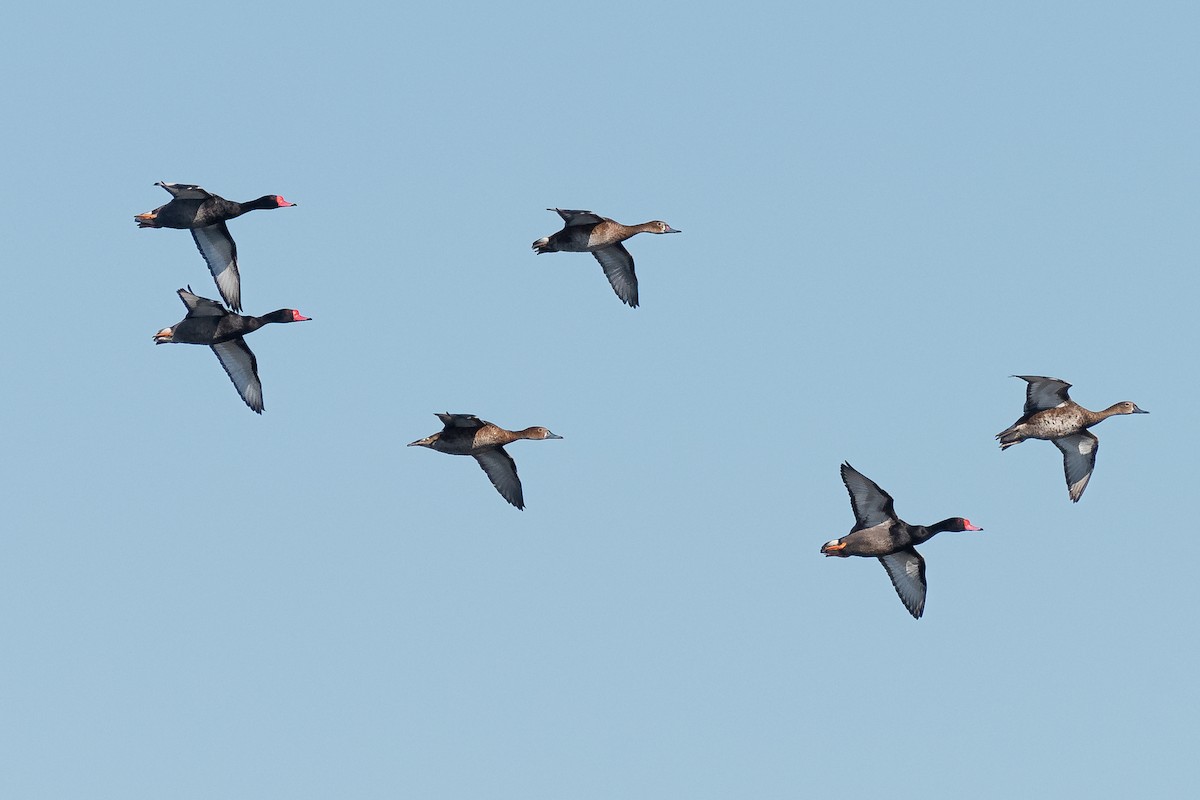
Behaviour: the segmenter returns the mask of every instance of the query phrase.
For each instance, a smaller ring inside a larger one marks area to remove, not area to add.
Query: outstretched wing
[[[443,423],[445,429],[460,428],[476,429],[482,427],[484,422],[474,415],[468,414],[437,413],[436,415]]]
[[[221,221],[212,225],[191,230],[196,245],[208,266],[223,299],[232,310],[240,312],[240,276],[237,263],[237,249],[225,222]]]
[[[243,338],[239,337],[211,347],[245,403],[254,411],[261,414],[263,410],[262,386],[258,376],[256,358],[246,344]]]
[[[1087,430],[1079,433],[1053,440],[1055,445],[1062,451],[1064,459],[1064,469],[1070,497],[1073,502],[1078,502],[1089,481],[1094,468],[1098,446],[1098,438]]]
[[[1058,379],[1039,376],[1014,376],[1028,382],[1024,414],[1029,415],[1044,410],[1057,407],[1069,401],[1068,391],[1070,384]]]
[[[555,209],[546,209],[555,211],[564,221],[567,227],[588,224],[595,224],[603,221],[602,217],[590,211],[578,210]]]
[[[848,463],[841,464],[841,476],[849,494],[857,524],[853,530],[859,530],[873,527],[896,519],[893,498],[873,481],[861,474]]]
[[[190,286],[186,289],[178,289],[177,293],[188,310],[188,317],[223,316],[228,313],[218,302],[198,296],[191,291]]]
[[[175,199],[195,199],[204,200],[213,196],[198,185],[170,183],[159,181],[155,185],[160,186],[170,193]]]
[[[621,300],[634,309],[638,306],[638,285],[632,257],[621,243],[616,244],[593,251],[594,256],[601,266],[614,291]]]
[[[515,463],[502,447],[494,447],[475,453],[474,457],[488,476],[494,486],[503,498],[520,510],[524,508],[523,495],[521,483],[518,477]]]
[[[910,547],[895,553],[880,557],[879,560],[884,567],[901,601],[914,618],[919,619],[923,613],[927,588],[925,573],[925,560],[914,548]]]

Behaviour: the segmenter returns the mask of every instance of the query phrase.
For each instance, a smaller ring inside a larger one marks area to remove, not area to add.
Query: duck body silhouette
[[[853,556],[876,557],[884,567],[901,601],[912,616],[919,619],[923,613],[927,591],[925,559],[914,547],[942,532],[982,531],[967,519],[960,517],[951,517],[929,526],[912,525],[897,517],[893,498],[875,483],[847,463],[842,463],[841,476],[849,494],[856,521],[849,535],[827,542],[820,550],[826,556],[848,557]]]
[[[535,241],[532,246],[536,254],[555,252],[591,252],[601,266],[614,291],[621,300],[634,309],[638,306],[638,285],[633,258],[621,242],[639,233],[663,234],[680,232],[664,222],[657,220],[631,226],[627,226],[589,211],[558,209],[551,209],[560,215],[566,225],[561,231]]]
[[[564,438],[539,425],[511,432],[471,414],[437,413],[437,417],[443,422],[444,430],[413,442],[407,446],[418,446],[453,455],[467,455],[475,458],[501,496],[518,509],[524,509],[523,490],[514,461],[504,449],[504,445],[521,439],[540,440]]]
[[[281,309],[259,317],[239,315],[228,311],[218,302],[195,295],[188,289],[179,289],[177,293],[187,309],[185,318],[173,326],[161,329],[153,338],[156,344],[173,343],[209,345],[245,403],[255,412],[261,414],[264,408],[262,386],[259,378],[256,357],[246,344],[243,336],[271,323],[286,323],[310,320],[295,309]]]
[[[266,195],[244,203],[227,200],[196,185],[161,182],[154,184],[163,188],[174,197],[170,202],[151,211],[134,216],[139,228],[169,228],[190,230],[197,248],[208,266],[223,300],[234,311],[241,311],[240,290],[240,276],[237,259],[237,248],[225,222],[251,211],[295,206],[278,195]]]
[[[995,437],[1003,450],[1029,439],[1051,440],[1063,454],[1065,476],[1070,500],[1078,502],[1092,475],[1098,449],[1098,438],[1087,429],[1114,415],[1137,414],[1148,413],[1129,400],[1117,403],[1101,411],[1091,411],[1074,402],[1067,394],[1072,385],[1059,379],[1040,376],[1015,376],[1027,382],[1027,390],[1023,416]]]

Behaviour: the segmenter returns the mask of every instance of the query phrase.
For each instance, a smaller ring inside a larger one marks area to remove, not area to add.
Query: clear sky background
[[[1198,108],[1200,11],[1191,3],[875,4],[431,4],[376,8],[311,3],[85,8],[77,4],[8,4],[0,14],[4,163],[0,211],[6,277],[0,581],[0,796],[18,798],[665,798],[1182,796],[1196,788],[1198,535],[1176,506],[1195,491]],[[151,334],[184,316],[175,289],[216,290],[186,231],[137,230],[131,217],[168,201],[154,181],[194,182],[233,200],[277,192],[299,206],[234,220],[247,314],[295,306],[314,321],[254,333],[267,412],[249,412],[206,347],[154,346]],[[941,535],[923,547],[930,585],[925,619],[911,620],[876,562],[822,558],[818,547],[854,523],[837,465],[845,458],[893,494],[901,517],[918,524],[963,514],[986,531]],[[1131,399],[1152,413],[1102,423],[1098,466],[1081,504],[1069,503],[1058,450],[1038,441],[1001,453],[992,437],[1021,414],[1024,385],[1012,373],[1061,376],[1087,408]],[[628,223],[661,218],[684,233],[633,239],[643,307],[623,307],[588,254],[532,255],[530,242],[561,227],[548,205],[592,210]],[[544,424],[565,439],[512,444],[529,508],[508,507],[473,461],[403,446],[439,429],[435,411],[471,412],[509,428]]]

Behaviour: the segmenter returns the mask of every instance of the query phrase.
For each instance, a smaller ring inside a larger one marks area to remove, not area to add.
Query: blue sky
[[[297,3],[219,8],[28,6],[0,11],[6,170],[0,213],[7,253],[3,556],[0,560],[0,794],[13,797],[578,798],[1180,796],[1193,787],[1198,539],[1171,508],[1194,472],[1194,331],[1198,11],[1191,4],[831,4],[827,6],[634,4],[372,9]],[[175,289],[215,290],[186,232],[136,229],[131,216],[166,202],[155,180],[194,182],[234,200],[278,192],[299,206],[234,220],[247,314],[294,306],[314,321],[254,333],[267,412],[251,414],[205,348],[152,345],[151,334],[183,317]],[[942,535],[924,546],[930,587],[925,619],[910,619],[877,563],[823,559],[817,549],[854,522],[837,467],[845,459],[881,484],[911,523],[967,515],[984,533]],[[1037,441],[1000,453],[992,436],[1020,415],[1024,386],[1012,373],[1061,376],[1090,409],[1130,399],[1152,413],[1102,423],[1097,470],[1080,504],[1068,502],[1058,450]],[[587,254],[532,255],[528,244],[560,227],[548,206],[590,209],[628,223],[662,218],[684,234],[633,239],[642,308],[624,308]],[[513,444],[528,509],[509,508],[473,462],[403,446],[438,429],[434,411],[471,412],[510,428],[545,424],[564,440]]]

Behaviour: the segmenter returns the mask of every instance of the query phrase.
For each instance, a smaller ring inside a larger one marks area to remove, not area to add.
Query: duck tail
[[[1013,426],[996,435],[996,439],[1000,442],[1000,446],[1002,451],[1011,446],[1018,444],[1025,439],[1018,431],[1017,426]]]

